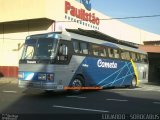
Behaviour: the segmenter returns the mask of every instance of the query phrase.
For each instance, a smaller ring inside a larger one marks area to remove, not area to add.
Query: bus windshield
[[[30,39],[26,40],[24,47],[24,49],[22,54],[22,58],[20,59],[53,59],[55,56],[55,51],[57,43],[57,40],[53,38],[42,38],[38,39]]]

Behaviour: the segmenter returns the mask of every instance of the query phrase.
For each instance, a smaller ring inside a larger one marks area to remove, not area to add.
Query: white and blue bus
[[[125,42],[116,39],[108,36],[96,31],[88,30],[79,30],[81,29],[73,30],[69,30],[69,29],[65,32],[55,32],[43,34],[31,35],[26,38],[23,51],[22,56],[19,62],[19,71],[18,75],[19,83],[19,87],[32,88],[39,88],[45,90],[64,90],[65,87],[98,87],[102,88],[109,87],[115,87],[128,86],[135,87],[139,85],[139,81],[147,80],[148,76],[148,72],[147,53],[139,50],[134,46]]]

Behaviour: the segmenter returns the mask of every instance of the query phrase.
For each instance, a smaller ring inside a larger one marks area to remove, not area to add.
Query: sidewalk
[[[18,79],[17,78],[7,77],[0,77],[0,84],[5,84],[9,83],[14,84],[18,84]]]
[[[156,82],[158,83],[154,82],[143,82],[145,83],[140,83],[140,86],[143,86],[141,87],[146,86],[151,86],[160,87],[160,83]]]
[[[135,89],[138,89],[136,90],[149,91],[160,91],[160,83],[155,83],[148,82],[144,83],[140,83],[139,87]]]

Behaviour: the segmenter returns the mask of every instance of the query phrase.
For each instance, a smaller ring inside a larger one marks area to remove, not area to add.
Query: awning
[[[79,29],[66,29],[66,31],[78,34],[87,36],[88,37],[92,37],[98,39],[105,40],[105,41],[114,43],[118,44],[123,45],[134,48],[138,48],[138,44],[126,41],[120,40],[105,34],[95,30],[86,30],[78,28]]]

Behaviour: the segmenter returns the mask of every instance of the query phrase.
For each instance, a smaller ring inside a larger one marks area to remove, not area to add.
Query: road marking
[[[5,90],[2,92],[7,93],[17,93],[17,91],[5,91]]]
[[[87,97],[75,96],[65,96],[71,98],[76,98],[85,99]]]
[[[110,111],[100,110],[93,109],[79,108],[73,107],[63,106],[53,105],[53,107],[58,108],[70,109],[75,110],[79,110],[86,111],[99,112],[105,112],[105,113]]]
[[[107,99],[105,100],[112,101],[116,101],[125,102],[129,100],[127,100],[115,99]]]
[[[160,102],[152,102],[155,104],[160,104]]]
[[[121,92],[117,91],[114,91],[115,93],[120,94],[127,93],[127,91],[119,91]]]
[[[151,88],[149,88],[145,90],[149,91],[153,91],[155,89]]]
[[[134,90],[139,91],[155,91],[160,92],[160,90],[159,89],[149,88],[138,88],[134,89],[116,89],[111,91],[118,91],[116,90],[125,91],[136,91]]]
[[[144,88],[139,91],[149,92],[153,92],[152,91],[156,92],[160,92],[160,90],[154,89],[146,89]]]

